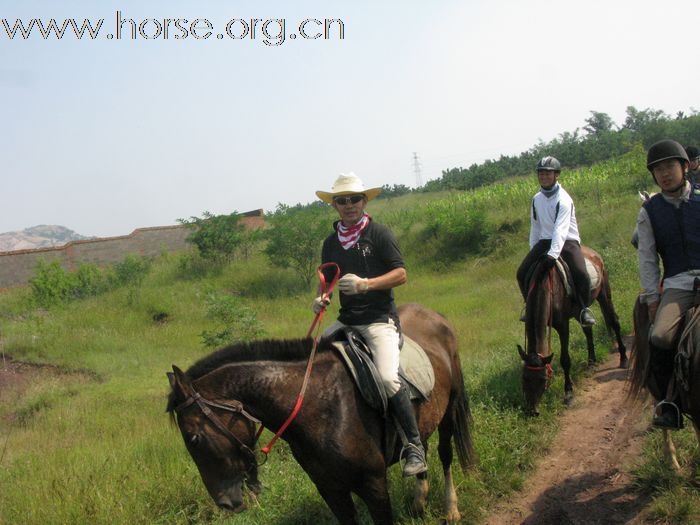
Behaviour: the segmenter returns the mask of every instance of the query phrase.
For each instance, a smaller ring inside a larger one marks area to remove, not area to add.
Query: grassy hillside
[[[233,517],[219,512],[212,503],[176,429],[172,428],[164,411],[168,386],[165,374],[173,363],[185,368],[210,351],[202,343],[201,333],[216,326],[207,316],[206,298],[209,293],[236,294],[255,312],[268,337],[303,337],[312,319],[310,308],[314,290],[299,289],[293,274],[270,267],[261,254],[231,264],[215,275],[185,279],[177,255],[164,255],[157,259],[139,288],[124,288],[48,310],[29,309],[26,289],[0,295],[4,351],[17,359],[91,372],[80,376],[34,385],[28,395],[0,408],[0,422],[6,421],[0,433],[0,523],[44,524],[49,523],[206,523],[259,524],[333,523],[332,515],[283,442],[276,446],[260,474],[265,489],[253,509]],[[479,523],[494,501],[521,486],[534,462],[555,434],[563,393],[562,375],[555,359],[555,379],[536,420],[521,415],[520,360],[514,346],[523,339],[523,325],[517,321],[522,304],[513,275],[527,249],[529,201],[537,186],[534,175],[468,192],[406,196],[370,203],[369,210],[378,221],[390,224],[398,234],[409,263],[409,283],[396,291],[398,302],[419,302],[446,315],[457,329],[465,377],[474,415],[474,436],[480,463],[465,475],[455,472],[461,512],[467,522]],[[639,207],[637,189],[652,189],[641,149],[620,158],[579,171],[562,173],[561,182],[575,200],[583,241],[601,253],[610,271],[614,302],[625,332],[631,331],[630,312],[637,292],[636,255],[629,242]],[[448,261],[424,256],[439,247],[440,236],[426,237],[421,227],[436,217],[468,215],[474,209],[484,210],[490,238],[478,253]],[[656,435],[648,445],[649,462],[640,468],[640,489],[657,493],[656,517],[691,520],[700,498],[685,496],[682,510],[674,500],[689,487],[669,475],[660,464]],[[399,523],[439,523],[442,510],[442,478],[434,441],[430,458],[431,493],[428,516],[419,521],[406,513],[413,483],[402,479],[396,467],[391,470],[391,495]],[[572,325],[573,372],[577,381],[585,374],[585,341],[581,332]],[[688,430],[681,432],[680,456],[687,462],[699,460]],[[608,352],[611,343],[600,323],[595,329],[598,356]],[[327,320],[337,313],[332,305]]]

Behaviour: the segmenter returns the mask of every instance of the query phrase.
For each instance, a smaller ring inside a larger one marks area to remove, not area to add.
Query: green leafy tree
[[[233,260],[236,250],[242,242],[245,227],[240,221],[240,217],[236,212],[226,215],[214,215],[206,210],[201,218],[193,216],[189,219],[177,219],[180,223],[191,229],[192,233],[188,236],[187,241],[195,245],[202,258],[218,264],[222,264]]]
[[[278,204],[275,212],[267,217],[271,227],[265,231],[265,238],[267,242],[264,252],[272,265],[283,268],[291,268],[304,282],[308,286],[314,277],[316,268],[320,262],[320,250],[322,242],[331,231],[331,225],[334,211],[326,205],[313,203],[309,205],[297,205],[292,207],[282,204]]]
[[[583,128],[588,134],[598,135],[612,131],[614,123],[608,114],[591,110],[591,116],[584,121],[588,124]]]

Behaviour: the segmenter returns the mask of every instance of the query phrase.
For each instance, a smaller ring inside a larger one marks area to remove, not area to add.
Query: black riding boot
[[[424,449],[421,441],[413,408],[406,388],[402,385],[398,392],[388,400],[390,411],[405,434],[408,444],[402,451],[402,456],[405,449],[406,452],[406,460],[403,467],[403,476],[413,476],[425,472],[428,468],[426,462]]]
[[[650,363],[653,376],[659,390],[659,394],[662,400],[656,405],[654,415],[652,422],[653,426],[670,429],[678,429],[683,428],[683,419],[680,410],[680,400],[677,395],[673,400],[666,399],[668,388],[673,372],[673,351],[658,349],[650,344]]]
[[[591,310],[584,304],[580,302],[580,311],[578,320],[582,327],[589,327],[595,325],[596,321],[592,314]]]

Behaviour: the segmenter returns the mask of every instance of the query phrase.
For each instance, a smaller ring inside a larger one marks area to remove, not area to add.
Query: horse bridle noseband
[[[226,436],[231,442],[236,443],[239,447],[253,464],[257,465],[257,459],[253,450],[236,436],[209,407],[213,407],[244,416],[249,421],[256,425],[262,422],[254,417],[244,409],[242,403],[236,401],[237,404],[233,406],[216,403],[203,397],[197,392],[193,390],[193,394],[182,403],[175,407],[174,411],[178,413],[193,404],[197,405],[205,416],[214,424],[216,428]],[[256,442],[260,434],[256,433]]]

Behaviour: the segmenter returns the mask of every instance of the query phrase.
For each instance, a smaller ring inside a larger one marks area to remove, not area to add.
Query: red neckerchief
[[[339,221],[337,229],[338,238],[343,249],[347,250],[351,248],[356,244],[360,237],[363,229],[366,228],[370,221],[370,216],[366,213],[364,213],[361,219],[354,225],[350,227],[345,227],[341,221]]]

